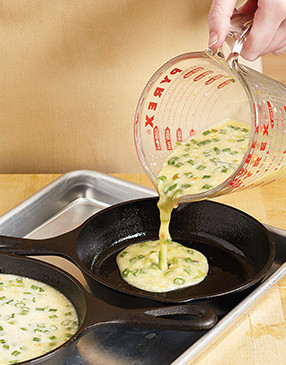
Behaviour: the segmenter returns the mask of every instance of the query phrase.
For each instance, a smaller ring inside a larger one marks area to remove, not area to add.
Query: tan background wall
[[[81,169],[89,169],[107,172],[142,172],[135,150],[133,139],[133,117],[141,91],[152,74],[165,62],[176,55],[190,51],[203,50],[207,45],[207,14],[211,0],[32,0],[1,0],[0,8],[0,173],[55,173]]]

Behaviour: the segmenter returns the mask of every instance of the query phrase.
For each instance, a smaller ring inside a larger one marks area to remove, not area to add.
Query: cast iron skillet
[[[270,267],[274,258],[274,242],[266,228],[255,219],[247,214],[229,206],[209,201],[204,201],[182,204],[173,211],[170,227],[170,232],[173,240],[200,251],[207,257],[210,268],[209,273],[205,280],[199,284],[185,289],[162,293],[151,293],[137,289],[129,285],[121,278],[115,262],[116,254],[128,245],[133,243],[158,239],[159,221],[159,214],[157,206],[157,198],[145,198],[119,204],[103,210],[96,214],[75,230],[53,238],[41,240],[35,240],[11,238],[0,236],[0,244],[9,244],[0,250],[25,255],[57,255],[67,258],[78,266],[83,273],[91,289],[97,297],[100,291],[110,291],[111,300],[116,297],[116,291],[125,303],[133,301],[130,296],[156,301],[172,303],[181,303],[194,300],[211,299],[227,294],[237,293],[253,286],[261,281]]]
[[[112,306],[96,298],[87,292],[76,279],[62,270],[52,265],[30,258],[25,258],[10,254],[0,254],[0,273],[13,274],[34,279],[45,283],[52,286],[66,296],[73,304],[77,312],[79,320],[79,329],[69,340],[59,347],[47,353],[32,360],[24,361],[18,364],[27,364],[34,365],[38,364],[53,365],[58,365],[63,364],[70,355],[80,337],[88,331],[102,324],[110,324],[129,325],[140,327],[183,330],[205,330],[214,326],[217,319],[212,311],[192,304],[172,306],[166,306],[158,308],[144,309],[124,309]],[[179,314],[182,319],[177,319]]]

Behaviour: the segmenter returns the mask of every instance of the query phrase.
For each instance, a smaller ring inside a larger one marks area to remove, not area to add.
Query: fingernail
[[[218,41],[218,37],[216,32],[212,31],[209,36],[209,37],[208,47],[211,47],[215,45]]]

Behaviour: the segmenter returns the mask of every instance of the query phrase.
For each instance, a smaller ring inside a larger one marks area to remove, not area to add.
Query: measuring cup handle
[[[234,14],[231,18],[230,26],[225,41],[228,45],[230,49],[230,52],[228,56],[225,56],[223,49],[223,47],[213,50],[209,49],[208,48],[206,52],[214,57],[216,55],[222,58],[225,58],[230,66],[237,60],[240,54],[241,50],[251,28],[253,21],[254,13],[243,13],[241,14]]]
[[[228,45],[230,47],[231,51],[226,60],[230,63],[236,60],[240,54],[241,50],[246,39],[252,26],[253,22],[254,13],[244,13],[240,14],[234,14],[231,18],[229,30],[225,41]]]

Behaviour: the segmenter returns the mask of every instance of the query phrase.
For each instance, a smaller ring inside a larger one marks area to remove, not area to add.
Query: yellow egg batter
[[[152,292],[165,292],[197,284],[207,276],[208,270],[207,259],[199,252],[172,241],[169,231],[169,225],[172,211],[178,204],[181,197],[207,191],[223,183],[238,167],[247,149],[249,138],[249,126],[242,122],[231,120],[226,120],[196,135],[184,142],[180,142],[163,164],[160,172],[157,177],[159,198],[158,206],[160,213],[161,222],[158,241],[145,242],[129,246],[117,256],[117,262],[122,278],[135,287]]]

